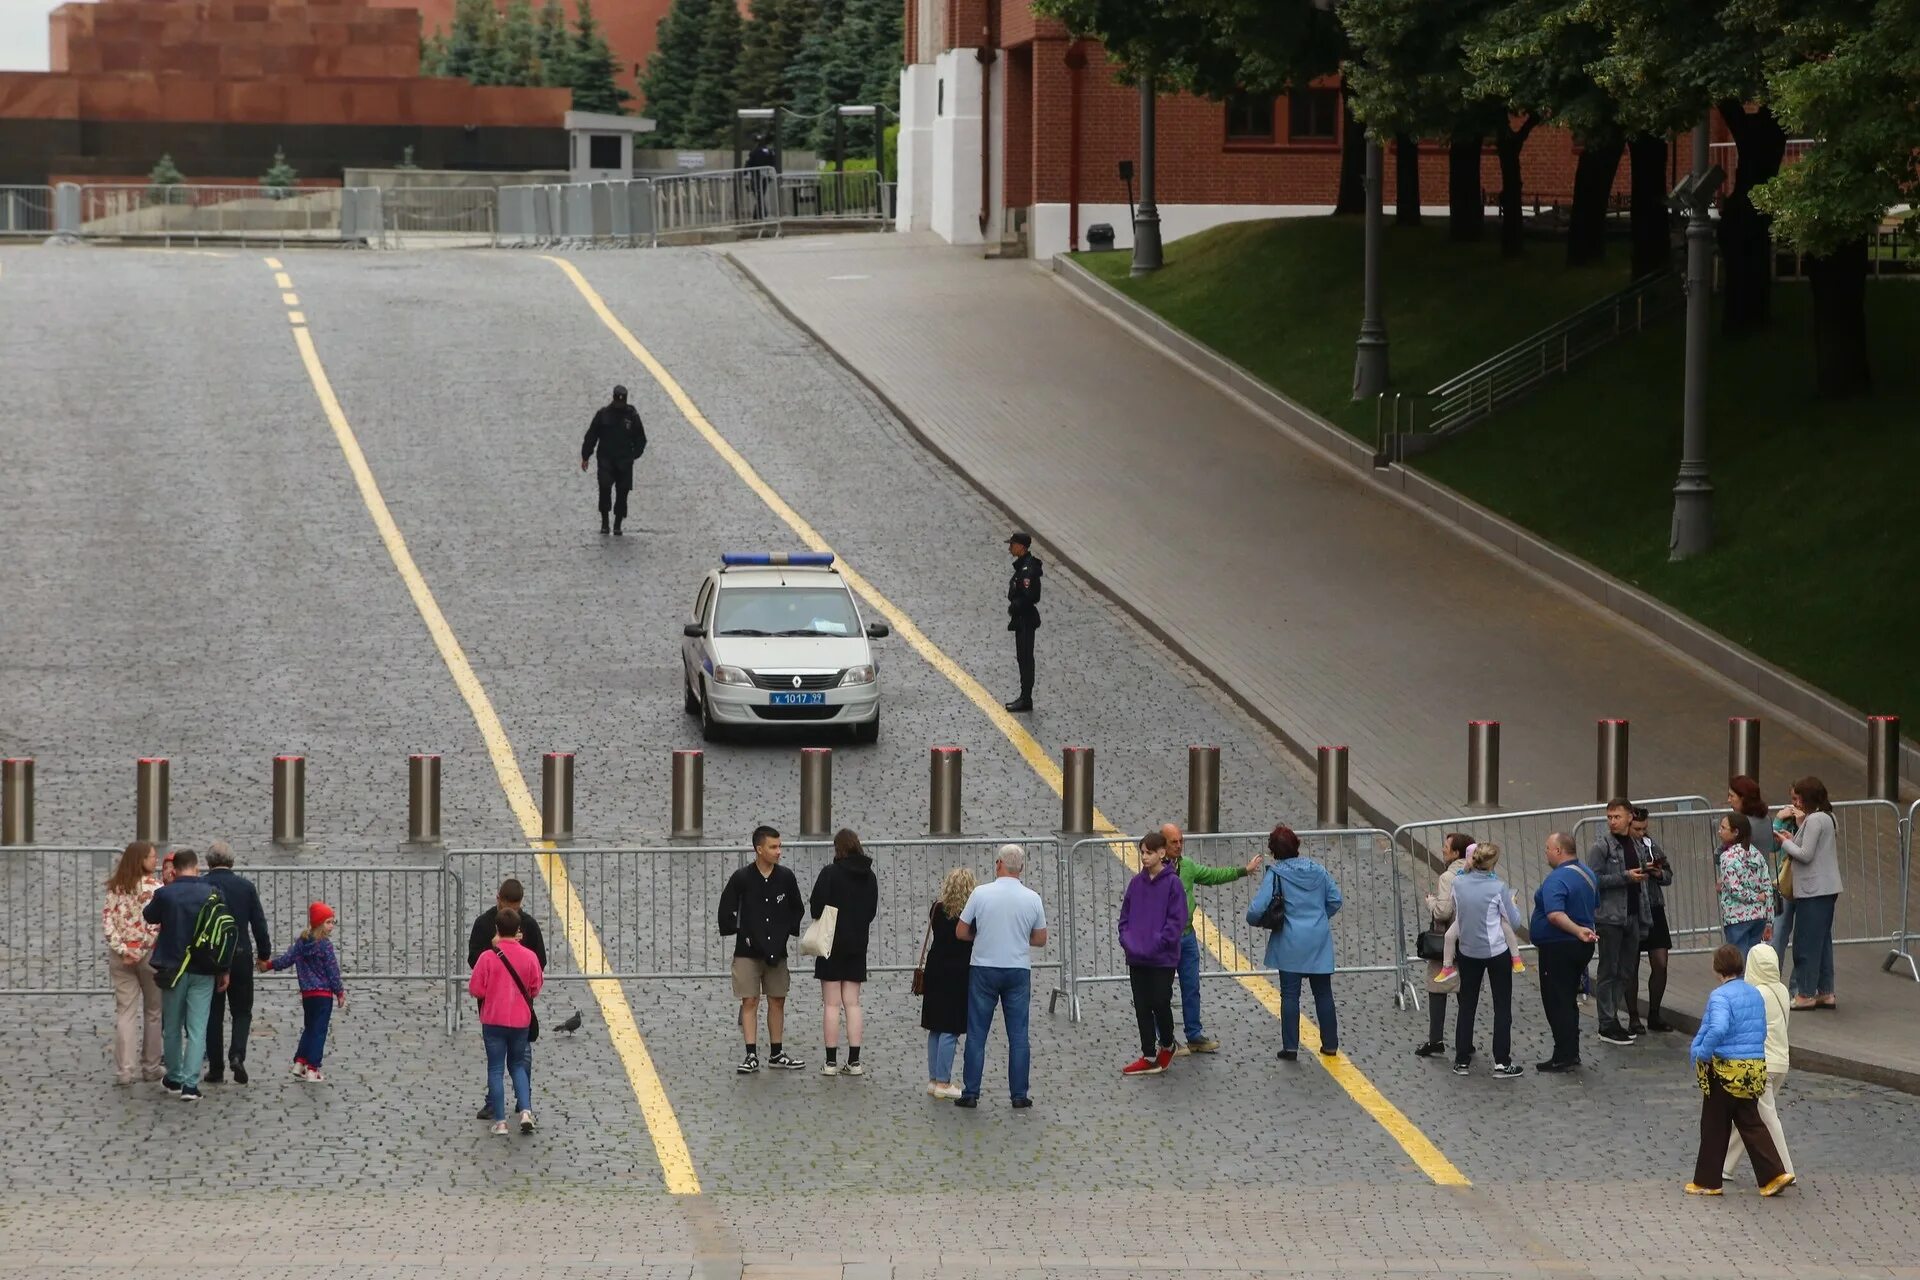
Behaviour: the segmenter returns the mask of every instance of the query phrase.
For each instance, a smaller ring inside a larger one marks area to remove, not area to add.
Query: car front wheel
[[[703,740],[710,743],[720,741],[722,734],[722,727],[714,720],[711,710],[711,689],[703,685],[702,692],[699,702],[699,712],[701,732]]]

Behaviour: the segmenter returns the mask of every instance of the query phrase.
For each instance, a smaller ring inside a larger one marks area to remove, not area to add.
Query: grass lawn
[[[1868,286],[1875,394],[1867,399],[1825,404],[1813,396],[1809,298],[1805,284],[1779,283],[1772,330],[1742,341],[1715,338],[1711,355],[1709,469],[1715,488],[1715,549],[1682,565],[1667,560],[1673,479],[1679,462],[1682,350],[1678,316],[1592,358],[1565,378],[1415,461],[1418,469],[1685,612],[1763,657],[1869,712],[1920,717],[1920,668],[1912,648],[1920,618],[1920,521],[1913,510],[1920,469],[1920,283],[1890,280]],[[1371,440],[1372,409],[1347,403],[1359,293],[1359,226],[1325,218],[1230,226],[1168,246],[1168,268],[1143,282],[1128,281],[1122,253],[1082,258],[1102,276],[1296,399]],[[1519,263],[1502,262],[1493,246],[1450,246],[1437,225],[1389,236],[1387,316],[1397,388],[1423,389],[1624,283],[1624,245],[1600,269],[1568,272],[1557,245],[1536,243]]]

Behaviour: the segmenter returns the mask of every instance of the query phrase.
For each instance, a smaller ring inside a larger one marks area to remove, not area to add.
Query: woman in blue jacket
[[[1338,1052],[1338,1028],[1330,978],[1335,968],[1330,918],[1339,911],[1344,899],[1327,869],[1313,859],[1300,856],[1300,839],[1288,826],[1276,825],[1269,837],[1269,854],[1274,858],[1247,913],[1248,923],[1260,926],[1277,893],[1281,897],[1285,924],[1270,933],[1264,956],[1265,967],[1278,971],[1281,983],[1283,1047],[1277,1055],[1281,1061],[1296,1061],[1299,1045],[1300,989],[1303,976],[1312,988],[1323,1055],[1332,1056]]]
[[[1796,1180],[1786,1171],[1758,1109],[1758,1099],[1766,1088],[1766,1008],[1760,990],[1742,981],[1744,965],[1739,949],[1729,943],[1716,949],[1712,963],[1720,984],[1711,992],[1690,1052],[1703,1096],[1700,1142],[1693,1179],[1684,1188],[1689,1195],[1722,1195],[1723,1165],[1732,1129],[1737,1127],[1749,1154],[1762,1196],[1775,1196]]]

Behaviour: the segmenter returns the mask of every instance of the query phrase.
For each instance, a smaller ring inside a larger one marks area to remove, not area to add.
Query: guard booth
[[[569,158],[570,180],[576,183],[629,179],[633,174],[634,135],[653,132],[657,124],[649,118],[576,111],[566,111],[564,124],[569,136]]]

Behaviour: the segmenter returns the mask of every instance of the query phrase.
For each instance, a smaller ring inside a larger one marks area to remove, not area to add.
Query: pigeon
[[[583,1018],[579,1011],[575,1010],[571,1016],[557,1028],[560,1032],[572,1033],[577,1032],[583,1024]]]

